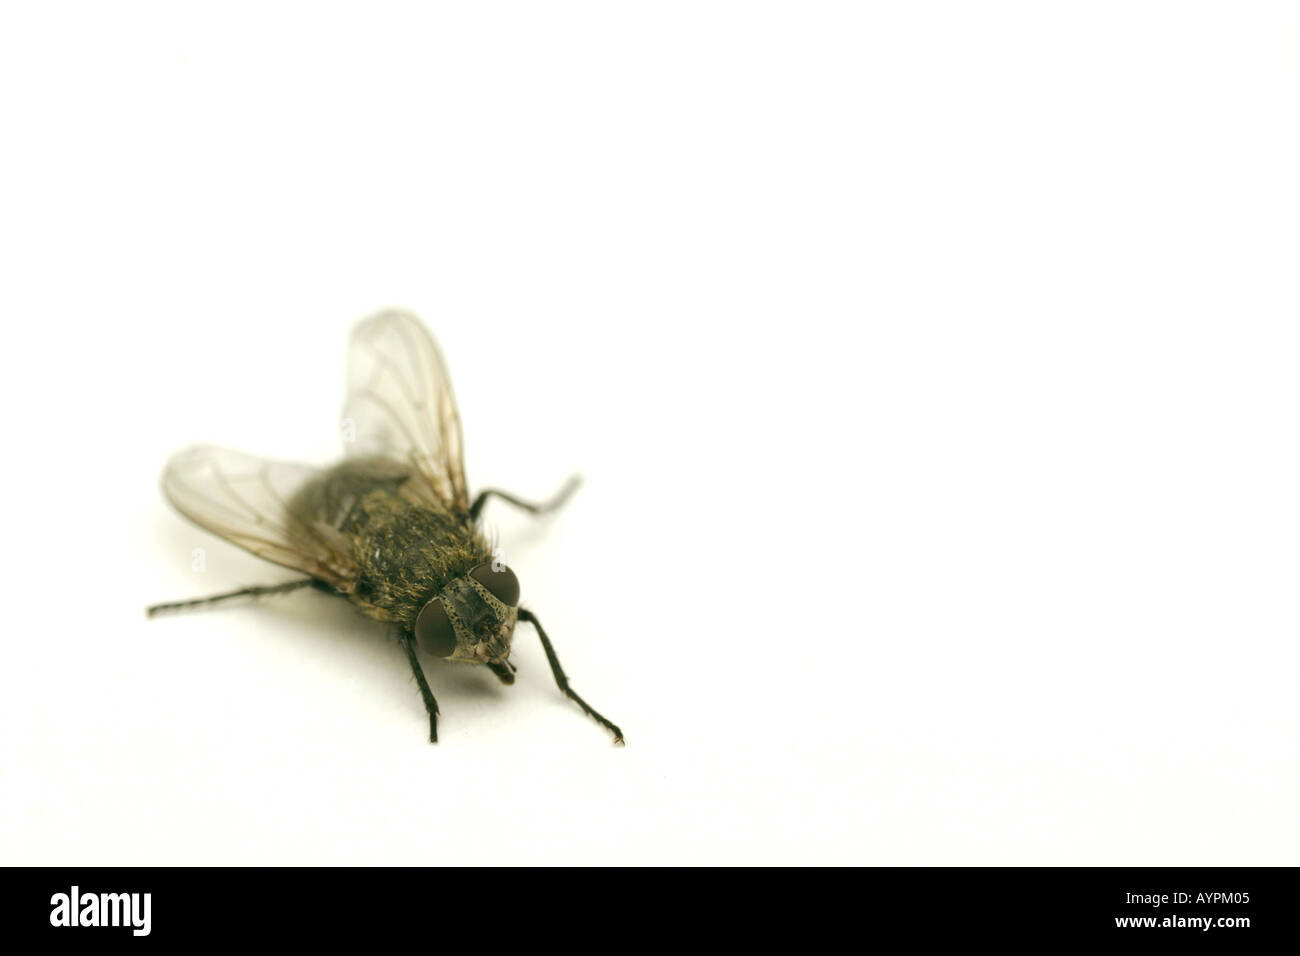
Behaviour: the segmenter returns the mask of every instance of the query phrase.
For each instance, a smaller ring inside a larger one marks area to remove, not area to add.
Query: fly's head
[[[518,611],[519,583],[513,571],[503,565],[486,562],[447,583],[439,593],[423,607],[417,618],[414,629],[417,642],[432,655],[455,661],[485,664],[502,663],[508,658]]]

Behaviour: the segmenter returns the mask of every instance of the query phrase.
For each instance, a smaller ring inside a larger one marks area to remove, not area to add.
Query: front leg
[[[621,729],[590,706],[571,688],[552,645],[536,616],[530,610],[519,608],[518,619],[532,624],[536,630],[541,641],[556,682],[563,693],[579,705],[585,713],[613,733],[615,743],[620,745],[625,743]]]
[[[403,632],[400,639],[405,649],[414,675],[423,699],[430,722],[430,739],[431,743],[437,743],[437,718],[439,713],[438,706],[424,675],[416,653],[415,641],[409,632]]]

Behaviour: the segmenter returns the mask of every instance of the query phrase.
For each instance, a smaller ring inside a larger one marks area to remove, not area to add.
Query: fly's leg
[[[439,713],[438,706],[424,675],[416,653],[415,643],[411,634],[403,632],[401,639],[422,697],[430,722],[430,743],[437,743],[437,718]]]
[[[616,744],[625,744],[624,737],[620,728],[591,707],[570,687],[551,642],[537,618],[531,611],[521,608],[518,612],[519,620],[527,621],[533,625],[539,636],[557,684],[563,693],[578,704],[585,713],[613,733]]]
[[[476,520],[488,497],[493,495],[506,501],[517,507],[534,515],[541,515],[556,510],[568,500],[581,484],[581,476],[573,475],[551,499],[541,503],[528,502],[510,494],[496,489],[486,489],[480,492],[470,506],[469,515],[472,520]]]
[[[147,616],[152,618],[158,614],[201,607],[241,597],[257,597],[291,592],[307,586],[324,587],[321,583],[311,578],[275,585],[250,587],[235,591],[197,599],[159,604],[147,608]]]

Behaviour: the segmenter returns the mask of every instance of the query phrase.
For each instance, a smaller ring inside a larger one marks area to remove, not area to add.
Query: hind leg
[[[153,617],[160,613],[197,608],[241,597],[256,597],[286,593],[308,586],[321,586],[315,579],[310,578],[276,585],[264,586],[255,586],[203,598],[157,604],[146,609],[147,617]]]

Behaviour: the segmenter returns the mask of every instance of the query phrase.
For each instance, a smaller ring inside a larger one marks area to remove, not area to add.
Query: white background
[[[1299,64],[1294,6],[1263,3],[658,4],[7,5],[0,19],[0,380],[4,413],[0,860],[6,863],[882,863],[1296,864],[1300,731]],[[461,403],[471,480],[541,497],[578,469],[588,482],[564,514],[536,523],[493,503],[487,513],[577,688],[627,730],[624,749],[558,695],[532,632],[516,632],[520,682],[504,689],[487,672],[427,664],[444,716],[435,748],[403,656],[376,625],[314,592],[206,614],[145,621],[145,604],[293,577],[197,530],[167,509],[156,483],[168,453],[198,440],[321,463],[336,455],[345,338],[352,321],[389,303],[415,308],[443,343]]]

